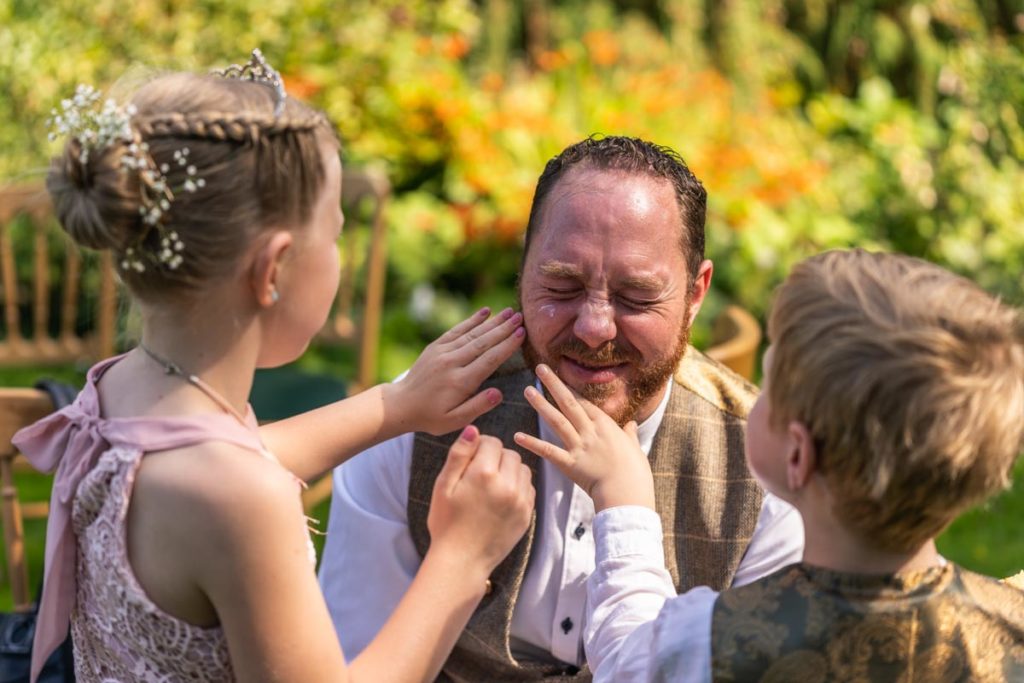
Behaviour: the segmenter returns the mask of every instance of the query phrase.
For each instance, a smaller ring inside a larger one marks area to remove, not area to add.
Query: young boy
[[[553,461],[594,498],[598,569],[588,580],[587,656],[597,681],[1024,681],[1024,592],[961,568],[939,556],[933,539],[965,508],[1008,486],[1014,461],[1024,445],[1024,325],[1020,316],[967,280],[916,258],[856,250],[824,253],[799,263],[778,291],[767,328],[773,344],[764,356],[764,388],[747,422],[748,467],[766,489],[797,507],[805,526],[804,560],[750,584],[718,593],[702,587],[676,597],[663,564],[661,526],[654,508],[653,479],[630,424],[623,431],[593,406],[573,396],[547,367],[537,373],[560,407],[561,414],[534,389],[526,397],[561,436],[562,447],[517,434],[517,443]]]

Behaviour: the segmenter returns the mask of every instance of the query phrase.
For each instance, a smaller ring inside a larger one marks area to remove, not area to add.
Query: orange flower
[[[300,73],[294,74],[283,74],[282,78],[285,89],[289,94],[294,96],[298,99],[303,100],[309,99],[319,93],[322,89],[322,85],[306,77]]]
[[[504,78],[500,73],[494,72],[488,72],[481,78],[480,83],[481,89],[488,92],[498,92],[504,87]]]
[[[441,53],[447,58],[454,61],[462,58],[469,52],[470,46],[469,40],[462,34],[458,33],[454,33],[446,36],[441,47]]]
[[[606,30],[594,30],[586,33],[583,38],[592,62],[600,66],[609,66],[618,60],[620,48],[615,35],[611,32]]]

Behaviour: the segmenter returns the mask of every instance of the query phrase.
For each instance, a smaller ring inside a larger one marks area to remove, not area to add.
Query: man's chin
[[[579,394],[598,407],[609,416],[618,424],[622,426],[635,417],[636,411],[627,399],[625,385],[620,382],[603,384],[588,384],[577,390]]]

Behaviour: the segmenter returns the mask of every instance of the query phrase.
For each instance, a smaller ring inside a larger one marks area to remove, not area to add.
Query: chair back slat
[[[115,348],[117,317],[117,289],[113,255],[106,251],[87,262],[63,232],[56,241],[53,236],[57,226],[49,197],[41,184],[0,187],[0,280],[3,286],[3,313],[6,330],[0,345],[0,365],[46,365],[95,360],[113,355]],[[31,275],[19,277],[16,254],[19,240],[26,240],[20,248],[31,249]],[[93,318],[84,332],[80,329],[79,310],[84,299]],[[22,223],[14,221],[28,221],[30,232],[21,232]],[[90,271],[99,268],[98,278]]]
[[[356,340],[358,355],[356,378],[350,385],[350,393],[355,393],[375,383],[386,270],[386,230],[385,211],[391,192],[390,183],[384,173],[375,169],[353,169],[345,168],[342,185],[342,205],[346,215],[346,225],[342,235],[341,254],[342,272],[331,316],[320,335],[320,340],[329,343]],[[359,248],[365,244],[355,229],[357,225],[365,228],[368,244],[363,251]],[[357,321],[354,309],[359,302],[362,306],[361,319]],[[362,292],[361,301],[357,294],[358,290]]]
[[[81,266],[81,259],[77,250],[69,249],[66,255],[61,306],[61,317],[60,342],[66,354],[77,355],[82,354],[81,342],[74,334],[78,311],[79,281]]]
[[[37,389],[21,388],[0,388],[0,519],[3,525],[5,555],[15,611],[29,611],[32,607],[32,596],[30,592],[24,542],[24,519],[45,518],[49,508],[46,503],[36,503],[24,504],[20,501],[14,475],[16,459],[20,459],[11,442],[15,432],[52,412],[54,408],[52,400],[46,392]]]
[[[6,341],[3,355],[6,357],[15,355],[22,339],[19,316],[19,301],[16,269],[9,223],[0,224],[0,275],[2,279],[4,295],[4,318],[6,329]]]

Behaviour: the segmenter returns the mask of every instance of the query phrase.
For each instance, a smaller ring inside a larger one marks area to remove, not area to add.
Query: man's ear
[[[711,260],[705,259],[700,265],[696,277],[694,278],[690,288],[690,301],[688,315],[689,317],[688,324],[692,325],[700,309],[704,299],[709,290],[713,272],[713,264]]]
[[[263,241],[261,246],[257,248],[252,263],[250,274],[250,284],[254,296],[259,306],[266,308],[274,305],[281,294],[279,289],[282,285],[282,269],[287,254],[293,243],[293,236],[290,231],[280,230],[271,232]]]
[[[790,450],[786,457],[786,463],[787,485],[790,491],[796,492],[803,488],[817,470],[817,457],[815,441],[804,423],[798,420],[791,420],[787,426],[787,433],[790,445]]]

